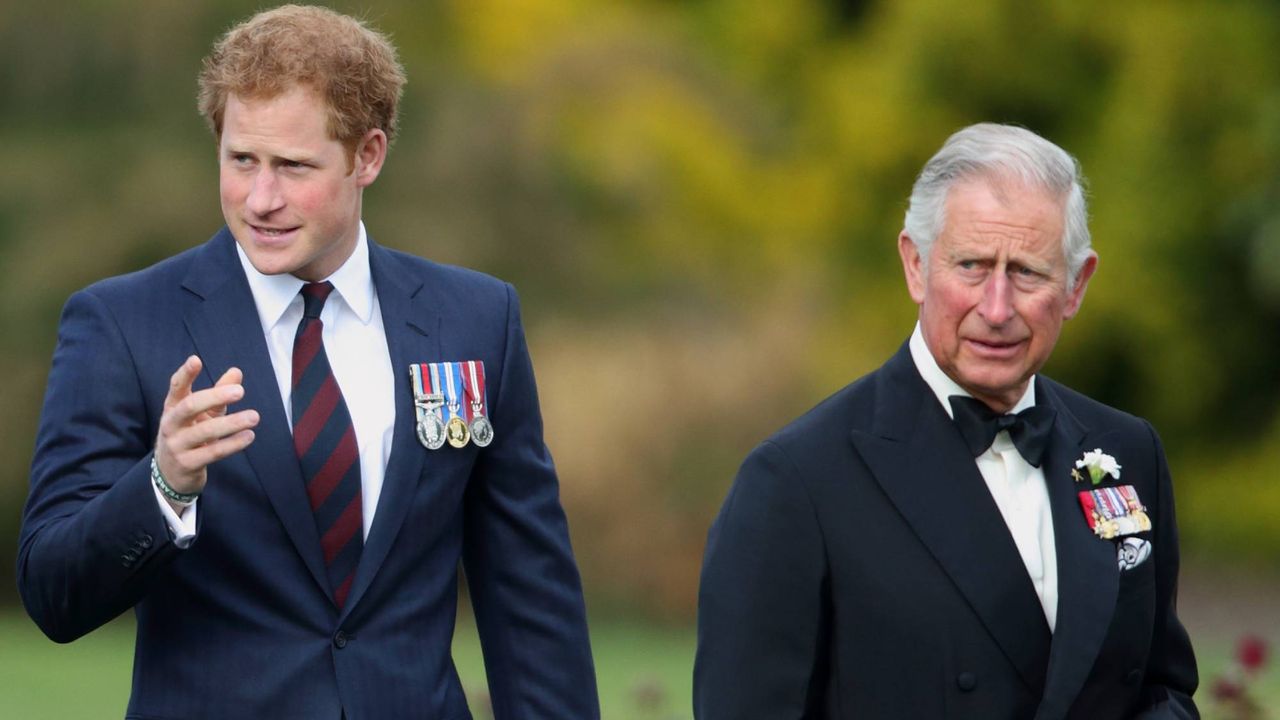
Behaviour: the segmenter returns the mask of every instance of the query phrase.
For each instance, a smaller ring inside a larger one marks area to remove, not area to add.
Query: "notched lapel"
[[[853,443],[883,490],[954,583],[1029,687],[1038,693],[1042,685],[1044,664],[1049,652],[1049,633],[1042,609],[1013,540],[973,460],[946,413],[929,392],[908,355],[901,352],[887,364],[878,388],[877,425],[872,433],[853,431]]]
[[[1072,480],[1071,469],[1086,450],[1097,446],[1106,447],[1105,440],[1088,432],[1047,383],[1037,382],[1037,396],[1057,410],[1057,417],[1045,464],[1045,475],[1053,518],[1058,570],[1058,611],[1044,696],[1036,716],[1037,720],[1049,720],[1064,717],[1080,690],[1093,666],[1112,620],[1119,586],[1119,574],[1114,543],[1095,537],[1083,516],[1077,493],[1089,488]]]
[[[238,260],[230,233],[225,229],[210,243],[184,283],[184,287],[204,300],[186,314],[185,323],[207,372],[215,379],[229,367],[240,367],[244,376],[245,399],[234,409],[255,408],[261,414],[254,441],[245,449],[244,453],[298,552],[320,588],[329,595],[320,542],[293,446],[291,429],[287,420],[252,295]]]
[[[376,513],[369,532],[343,616],[350,613],[369,586],[385,559],[409,511],[421,475],[427,452],[419,443],[416,436],[416,414],[408,367],[413,363],[431,362],[440,355],[440,317],[421,282],[403,270],[386,250],[370,241],[371,270],[381,309],[394,378],[395,412],[391,449]]]

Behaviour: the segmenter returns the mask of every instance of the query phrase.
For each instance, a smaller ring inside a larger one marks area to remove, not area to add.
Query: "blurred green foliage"
[[[1272,54],[1280,37],[1280,8],[1262,2],[938,1],[741,0],[590,2],[582,0],[333,3],[394,35],[409,75],[402,131],[383,176],[365,197],[370,234],[384,244],[503,276],[520,288],[575,545],[594,606],[684,620],[691,617],[704,535],[742,456],[767,433],[886,358],[909,334],[915,311],[904,290],[894,242],[914,175],[952,130],[981,119],[1024,124],[1077,154],[1090,180],[1092,227],[1101,263],[1079,318],[1069,324],[1047,372],[1083,391],[1154,421],[1171,455],[1187,556],[1266,565],[1280,554],[1280,487],[1270,481],[1280,445],[1280,72]],[[10,576],[26,474],[60,307],[71,292],[99,278],[138,268],[208,238],[221,224],[213,143],[194,108],[194,77],[216,34],[259,8],[256,2],[81,1],[0,6],[0,273],[0,361],[7,411],[0,415],[0,574]]]

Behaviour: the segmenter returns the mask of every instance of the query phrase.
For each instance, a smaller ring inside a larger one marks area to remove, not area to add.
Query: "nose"
[[[1013,287],[1006,273],[1000,272],[992,272],[983,289],[983,295],[978,308],[979,313],[991,326],[1000,326],[1008,322],[1015,314],[1013,304]]]
[[[254,176],[246,202],[246,208],[256,216],[266,216],[283,207],[283,197],[281,193],[279,183],[271,168],[261,168]]]

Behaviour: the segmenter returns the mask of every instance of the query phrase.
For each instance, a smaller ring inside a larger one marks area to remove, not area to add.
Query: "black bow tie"
[[[976,398],[954,395],[949,397],[955,422],[972,454],[976,457],[987,450],[1001,430],[1007,430],[1014,445],[1026,461],[1035,468],[1040,466],[1047,447],[1056,412],[1051,408],[1039,405],[1028,408],[1016,414],[999,414]]]

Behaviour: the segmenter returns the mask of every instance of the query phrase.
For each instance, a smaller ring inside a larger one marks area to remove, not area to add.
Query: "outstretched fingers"
[[[227,407],[243,398],[242,373],[237,367],[226,370],[213,387],[194,392],[193,384],[202,367],[199,357],[191,356],[172,375],[160,423],[155,452],[157,465],[168,483],[180,492],[200,492],[206,481],[206,466],[242,450],[252,442],[255,436],[253,430],[259,420],[258,412],[250,409],[228,414]]]

